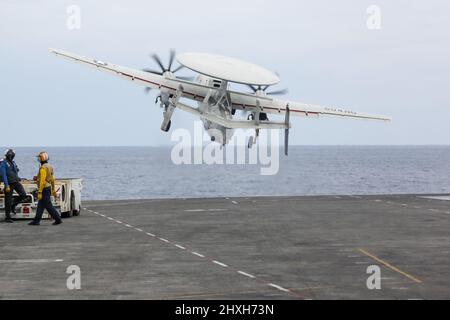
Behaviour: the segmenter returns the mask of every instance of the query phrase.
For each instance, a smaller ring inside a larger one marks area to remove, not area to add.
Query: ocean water
[[[450,193],[450,146],[440,146],[292,146],[288,157],[280,155],[280,166],[278,174],[271,176],[261,176],[259,165],[176,165],[171,162],[171,147],[104,147],[46,148],[50,155],[57,177],[80,177],[84,179],[83,200],[163,198],[184,197],[244,196],[267,195],[312,195],[365,194]],[[31,178],[37,173],[38,165],[34,157],[41,148],[16,148],[16,161],[20,168],[22,177]]]

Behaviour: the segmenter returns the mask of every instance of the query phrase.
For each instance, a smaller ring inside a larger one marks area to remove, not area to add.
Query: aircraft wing
[[[314,116],[318,117],[323,116],[334,116],[347,118],[364,119],[372,120],[391,121],[391,118],[387,116],[358,112],[344,108],[334,107],[330,107],[314,105],[303,103],[293,102],[295,103],[286,103],[282,109],[278,112],[278,108],[270,110],[268,113],[285,113],[287,107],[289,108],[291,115],[298,116]]]
[[[120,77],[137,83],[141,85],[155,89],[160,88],[161,84],[163,80],[163,77],[158,75],[152,74],[147,72],[126,67],[90,58],[88,58],[72,53],[60,50],[54,49],[49,49],[50,52],[56,55],[67,59],[75,62],[83,64],[105,72],[113,74]]]
[[[241,110],[255,111],[257,102],[258,99],[262,113],[285,115],[287,109],[289,107],[290,115],[297,116],[315,117],[324,116],[334,116],[350,118],[354,118],[376,120],[389,121],[392,119],[387,116],[371,114],[353,111],[346,108],[332,107],[321,106],[299,102],[286,101],[274,99],[269,96],[257,96],[253,94],[230,91],[233,108]]]

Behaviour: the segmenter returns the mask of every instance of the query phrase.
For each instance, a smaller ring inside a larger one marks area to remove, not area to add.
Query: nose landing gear
[[[181,96],[183,91],[183,87],[180,85],[175,95],[171,96],[167,96],[167,98],[164,97],[166,96],[161,95],[160,98],[161,104],[164,106],[163,121],[161,125],[161,130],[165,132],[169,132],[171,125],[171,118],[178,102]]]

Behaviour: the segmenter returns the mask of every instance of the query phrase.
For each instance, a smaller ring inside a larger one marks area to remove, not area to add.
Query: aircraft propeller
[[[267,92],[266,91],[270,86],[271,85],[263,86],[256,86],[249,84],[247,85],[255,94],[260,91],[268,95],[284,95],[288,93],[288,89],[287,88],[279,90]]]
[[[142,69],[142,71],[148,72],[153,74],[162,75],[166,74],[168,72],[172,74],[173,75],[177,72],[184,68],[185,67],[181,65],[174,69],[172,69],[173,64],[175,59],[176,52],[173,50],[171,50],[170,53],[168,65],[166,68],[157,54],[153,54],[149,56],[156,62],[156,64],[160,67],[160,71],[155,70],[146,68]],[[187,81],[191,81],[194,79],[191,77],[179,76],[175,76],[176,79],[187,80]],[[145,91],[147,93],[151,92],[151,88],[147,87],[146,86]]]

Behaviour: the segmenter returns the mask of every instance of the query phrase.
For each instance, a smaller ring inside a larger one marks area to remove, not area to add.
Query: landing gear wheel
[[[162,131],[167,132],[170,130],[171,125],[171,121],[170,119],[167,125],[165,129],[164,127],[164,130]]]
[[[248,143],[248,148],[251,149],[254,143],[254,141],[253,137],[250,137]]]

